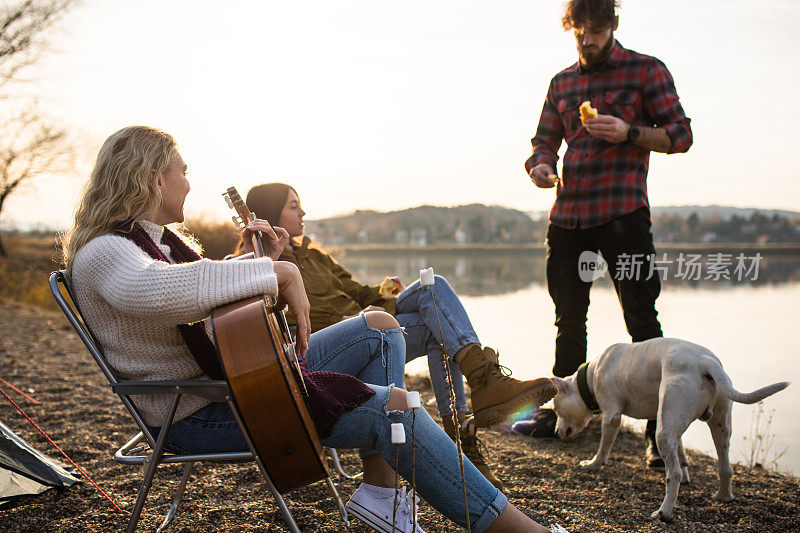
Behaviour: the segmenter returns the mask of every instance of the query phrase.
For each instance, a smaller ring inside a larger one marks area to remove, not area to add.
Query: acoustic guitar
[[[212,313],[213,331],[220,361],[233,396],[235,406],[258,456],[277,489],[284,493],[329,477],[328,465],[323,455],[323,449],[304,400],[305,388],[291,336],[282,310],[276,310],[274,298],[267,296],[260,296],[243,300],[215,309]],[[230,187],[224,195],[229,204],[239,215],[233,219],[238,225],[250,223],[254,218],[234,187]],[[259,235],[253,235],[255,257],[263,257],[265,252]]]

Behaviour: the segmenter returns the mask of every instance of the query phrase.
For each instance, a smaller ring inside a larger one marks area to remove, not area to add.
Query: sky
[[[467,1],[291,1],[84,0],[63,22],[24,90],[40,98],[52,117],[71,131],[83,155],[69,174],[39,177],[35,185],[9,198],[0,223],[37,221],[61,227],[68,225],[81,186],[105,137],[126,125],[143,124],[162,128],[176,137],[192,183],[186,216],[230,217],[220,194],[232,184],[243,193],[258,182],[283,181],[296,186],[309,218],[321,218],[358,209],[394,210],[417,205],[499,204],[527,211],[548,210],[555,191],[536,189],[523,170],[550,78],[577,60],[574,37],[559,26],[563,2],[546,0]],[[660,58],[672,72],[685,111],[692,120],[695,144],[687,154],[652,154],[648,185],[651,205],[719,205],[800,210],[800,167],[796,150],[800,140],[795,118],[800,71],[793,38],[800,15],[800,3],[793,0],[623,0],[617,39],[628,48]]]

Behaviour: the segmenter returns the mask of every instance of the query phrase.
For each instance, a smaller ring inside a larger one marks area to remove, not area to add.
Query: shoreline
[[[439,244],[424,246],[387,243],[327,245],[323,248],[339,250],[349,254],[358,254],[381,253],[396,254],[412,252],[439,253],[449,253],[458,252],[471,253],[476,252],[481,253],[515,253],[546,252],[546,244],[542,243],[501,243]],[[655,242],[656,251],[675,252],[711,252],[732,253],[737,252],[756,253],[761,252],[773,255],[797,255],[800,259],[800,243],[664,243]]]

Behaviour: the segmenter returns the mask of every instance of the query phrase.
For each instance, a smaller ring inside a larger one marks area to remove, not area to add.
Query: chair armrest
[[[115,393],[123,395],[160,394],[187,394],[201,397],[213,402],[227,402],[230,397],[230,390],[227,382],[220,380],[178,380],[174,381],[129,381],[110,384]]]

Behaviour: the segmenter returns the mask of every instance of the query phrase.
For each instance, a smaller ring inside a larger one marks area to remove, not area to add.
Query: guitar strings
[[[309,395],[302,373],[297,355],[294,349],[294,341],[291,334],[286,320],[285,313],[281,312],[274,313],[279,324],[277,328],[281,333],[284,342],[288,340],[288,347],[283,348],[290,353],[290,359],[296,373],[296,379],[302,387],[301,394],[307,399]],[[256,214],[250,210],[243,201],[234,187],[230,187],[227,194],[222,194],[230,204],[230,206],[238,211],[234,206],[241,207],[246,210],[246,216],[244,212],[240,212],[241,219],[241,224],[237,223],[235,216],[234,221],[237,226],[240,229],[257,219]],[[264,237],[263,232],[257,231],[252,234],[251,238],[253,246],[253,255],[257,258],[265,257],[264,246]],[[277,302],[276,298],[265,296],[265,300],[269,305],[270,308],[275,309]],[[269,220],[264,219],[270,227],[275,232],[274,227]]]

